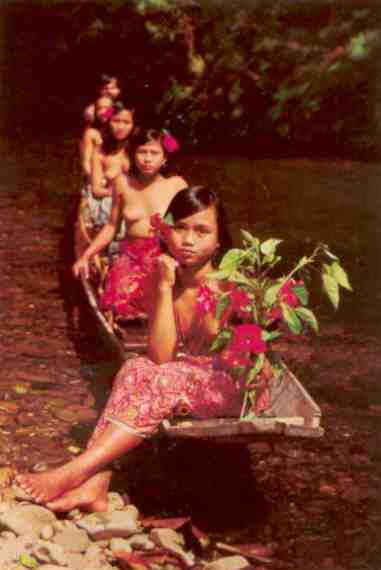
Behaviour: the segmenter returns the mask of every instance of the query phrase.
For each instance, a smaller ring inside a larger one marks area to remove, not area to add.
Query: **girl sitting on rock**
[[[148,356],[129,359],[117,374],[110,397],[85,452],[70,462],[54,470],[37,474],[18,474],[16,482],[37,502],[45,504],[53,511],[67,511],[79,506],[90,511],[104,511],[107,507],[107,495],[111,478],[110,463],[139,445],[154,434],[162,420],[174,416],[179,408],[186,408],[193,417],[204,418],[223,416],[238,416],[244,390],[227,372],[221,369],[208,351],[212,341],[219,329],[219,322],[213,314],[205,310],[205,297],[212,298],[223,284],[210,278],[217,255],[224,253],[230,242],[224,223],[224,214],[218,198],[214,193],[203,187],[182,189],[173,199],[168,209],[174,224],[166,227],[165,238],[167,251],[156,259],[154,281],[154,299],[149,318]]]
[[[147,129],[136,136],[131,147],[132,173],[121,172],[113,181],[112,188],[113,192],[111,214],[109,220],[73,267],[74,273],[77,277],[82,270],[87,277],[89,270],[89,262],[93,256],[106,247],[114,238],[122,221],[124,221],[126,237],[120,244],[120,255],[107,275],[105,292],[101,300],[102,308],[110,314],[127,319],[132,319],[147,316],[147,300],[150,290],[149,280],[156,258],[161,253],[160,242],[151,225],[150,219],[153,214],[164,214],[173,197],[186,186],[185,180],[178,176],[163,176],[162,171],[171,152],[177,149],[177,141],[165,131]]]

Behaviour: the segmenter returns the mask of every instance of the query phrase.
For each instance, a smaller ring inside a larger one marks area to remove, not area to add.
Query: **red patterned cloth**
[[[185,409],[194,418],[231,417],[238,417],[242,406],[243,391],[228,373],[214,367],[214,358],[207,356],[190,356],[182,355],[174,361],[158,365],[145,357],[139,357],[128,360],[116,376],[110,397],[88,445],[91,446],[110,422],[120,425],[132,433],[148,436],[154,433],[163,419],[173,417],[180,408]]]
[[[133,238],[127,237],[120,245],[120,255],[110,270],[107,276],[105,290],[101,300],[101,309],[110,310],[116,315],[128,319],[134,319],[146,316],[148,307],[151,301],[152,285],[151,281],[156,258],[162,253],[160,246],[159,238],[157,236],[150,238]]]

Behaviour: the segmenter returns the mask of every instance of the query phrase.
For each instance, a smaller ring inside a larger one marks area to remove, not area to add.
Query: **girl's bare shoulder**
[[[173,190],[178,191],[183,189],[187,187],[188,185],[184,178],[180,176],[176,175],[174,175],[167,178],[167,182]]]

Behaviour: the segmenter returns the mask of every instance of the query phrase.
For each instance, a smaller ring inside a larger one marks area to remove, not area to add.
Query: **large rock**
[[[63,547],[65,551],[77,553],[85,552],[89,545],[90,541],[87,533],[85,530],[78,528],[73,525],[73,527],[67,527],[60,531],[55,534],[52,540],[55,544],[59,544]]]
[[[249,562],[244,557],[237,555],[231,556],[221,558],[210,563],[206,565],[204,570],[242,570],[250,567]]]
[[[185,542],[183,536],[179,533],[169,528],[157,528],[151,530],[150,537],[155,544],[164,548],[175,555],[176,557],[180,558],[185,565],[190,567],[195,564],[195,559],[193,553],[185,551],[182,547]]]
[[[94,513],[84,517],[76,523],[78,527],[83,529],[95,540],[109,539],[118,537],[122,538],[126,538],[141,531],[141,527],[138,521],[139,511],[132,505],[130,505],[123,510],[118,510],[113,512],[99,513]]]
[[[19,505],[15,506],[11,506],[4,512],[0,514],[0,526],[12,531],[18,535],[32,534],[39,535],[43,527],[56,520],[55,514],[43,507],[35,505]]]

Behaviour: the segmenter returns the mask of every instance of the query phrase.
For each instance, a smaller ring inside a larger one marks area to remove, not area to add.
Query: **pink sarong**
[[[156,258],[162,253],[159,238],[157,236],[148,238],[132,238],[128,237],[121,243],[119,256],[107,275],[105,289],[101,299],[101,308],[107,311],[111,310],[116,316],[120,316],[126,319],[132,319],[145,317],[151,302],[152,286],[152,277]]]
[[[94,445],[95,441],[110,423],[118,425],[130,433],[144,437],[152,435],[157,429],[162,420],[178,415],[179,408],[185,409],[190,416],[197,418],[228,417],[238,417],[242,406],[243,390],[227,372],[215,367],[214,357],[184,355],[171,362],[158,365],[146,357],[139,357],[128,360],[123,366],[115,378],[111,394],[88,446]]]

